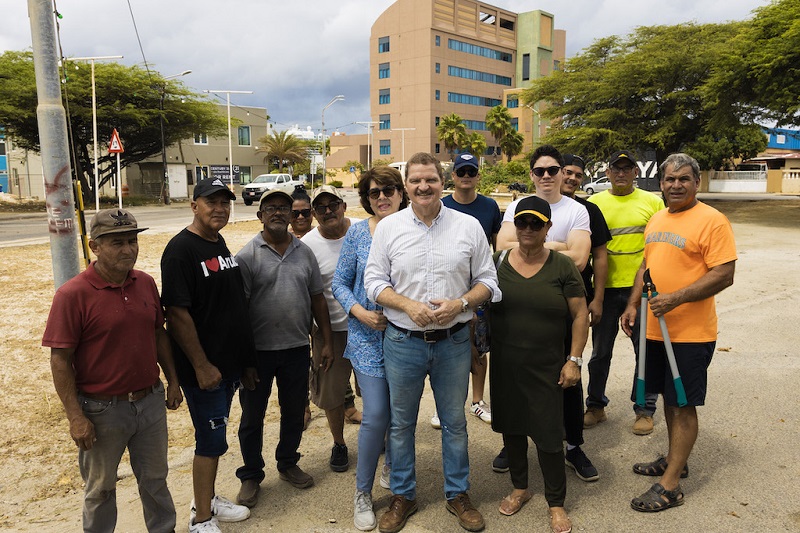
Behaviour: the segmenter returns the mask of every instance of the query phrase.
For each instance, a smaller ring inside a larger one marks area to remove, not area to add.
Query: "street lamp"
[[[94,183],[96,211],[99,211],[99,183],[98,154],[99,150],[98,146],[97,129],[96,95],[95,72],[95,60],[121,59],[125,56],[118,55],[118,56],[77,57],[67,59],[67,61],[90,61],[91,65],[92,102],[93,118],[93,131],[94,165]]]
[[[405,131],[415,131],[416,128],[395,128],[390,131],[401,131],[401,143],[402,157],[402,161],[404,162],[406,161],[404,153],[404,137]]]
[[[233,192],[233,173],[232,152],[231,129],[230,102],[230,94],[253,94],[253,91],[218,90],[204,90],[205,93],[226,93],[227,101],[228,142],[229,154],[229,189]],[[231,204],[231,219],[235,219],[235,212],[234,207],[235,199]]]
[[[325,110],[336,102],[340,101],[345,99],[344,95],[337,95],[326,105],[322,108],[322,183],[325,184],[326,172],[326,152],[327,152],[325,144],[325,122],[324,118],[325,114]]]
[[[165,205],[170,205],[169,183],[168,166],[167,168],[166,152],[164,122],[164,103],[166,91],[166,83],[163,83],[161,87],[160,96],[160,116],[160,128],[162,152],[162,156],[163,178],[162,182],[163,200]],[[191,70],[186,70],[180,73],[164,77],[163,80],[165,82],[170,79],[180,77],[191,73]]]

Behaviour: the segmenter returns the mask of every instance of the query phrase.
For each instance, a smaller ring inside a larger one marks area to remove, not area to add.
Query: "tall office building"
[[[490,154],[496,144],[485,123],[486,113],[496,105],[506,105],[514,117],[513,124],[526,137],[525,150],[529,150],[544,131],[537,110],[524,107],[518,97],[519,92],[530,85],[531,81],[549,74],[563,62],[565,33],[554,29],[554,15],[538,10],[519,14],[488,4],[472,0],[397,0],[373,23],[370,41],[370,95],[372,120],[378,122],[374,137],[375,157],[400,161],[419,151],[433,152],[444,162],[452,157],[437,138],[436,128],[441,117],[453,113],[462,117],[468,132],[476,131],[485,135]]]

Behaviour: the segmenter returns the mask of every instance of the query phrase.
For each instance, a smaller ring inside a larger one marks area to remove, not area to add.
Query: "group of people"
[[[679,480],[688,476],[687,461],[698,432],[696,407],[705,403],[707,373],[717,336],[714,296],[733,282],[736,253],[731,226],[722,214],[697,200],[701,170],[688,154],[671,154],[660,167],[663,199],[635,187],[638,166],[631,151],[614,152],[607,165],[613,189],[584,200],[575,196],[586,171],[583,159],[546,145],[535,149],[529,162],[536,193],[511,203],[503,217],[492,199],[476,194],[480,170],[477,157],[461,153],[454,162],[454,195],[442,200],[444,177],[441,163],[430,153],[417,153],[408,160],[404,177],[394,168],[378,166],[360,175],[357,193],[369,218],[351,224],[341,192],[325,184],[308,195],[271,190],[262,195],[257,215],[264,228],[234,256],[219,231],[228,223],[233,194],[218,178],[199,181],[194,190],[192,223],[172,239],[162,254],[162,295],[151,277],[135,268],[140,228],[131,212],[121,209],[100,210],[92,220],[90,246],[98,260],[56,291],[42,344],[50,348],[55,387],[63,403],[85,483],[84,531],[113,531],[116,521],[115,474],[124,449],[128,448],[149,532],[174,531],[177,516],[167,485],[166,408],[177,409],[185,398],[196,433],[189,532],[218,532],[220,522],[245,520],[257,502],[265,467],[263,455],[264,419],[274,380],[278,390],[281,423],[275,457],[279,477],[300,490],[313,486],[314,479],[299,467],[299,447],[311,400],[325,412],[333,442],[329,466],[335,472],[347,471],[351,462],[343,431],[345,420],[360,421],[353,512],[354,526],[362,531],[400,532],[417,509],[415,438],[421,395],[428,379],[437,408],[431,423],[440,428],[446,508],[467,531],[482,531],[485,519],[471,501],[466,412],[489,421],[504,443],[491,468],[510,473],[512,489],[499,503],[499,514],[513,516],[533,497],[528,488],[528,438],[536,445],[553,532],[564,533],[573,529],[566,511],[566,464],[585,482],[599,479],[599,472],[583,451],[583,430],[607,420],[605,388],[618,327],[636,341],[641,317],[637,316],[647,271],[660,292],[649,301],[644,375],[648,401],[635,406],[634,434],[652,433],[656,397],[662,394],[669,439],[668,455],[633,465],[634,472],[660,479],[630,504],[634,510],[656,512],[684,503]],[[227,450],[226,427],[236,390],[243,410],[238,433],[243,465],[235,473],[242,483],[235,504],[214,491],[218,460]],[[491,335],[490,358],[474,341],[474,311],[488,312]],[[376,477],[392,494],[388,508],[378,521],[371,496]],[[591,326],[593,343],[585,411],[580,367]],[[679,401],[670,367],[674,359],[682,377],[687,403]],[[364,410],[356,414],[350,387],[353,372]],[[668,347],[656,322],[665,318],[672,341]],[[482,397],[488,366],[492,408]],[[473,376],[471,406],[465,411],[471,372]]]

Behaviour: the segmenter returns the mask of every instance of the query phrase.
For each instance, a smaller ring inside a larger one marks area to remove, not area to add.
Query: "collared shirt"
[[[478,283],[485,285],[492,294],[492,302],[500,301],[502,296],[497,283],[497,276],[488,242],[481,226],[475,218],[441,205],[440,211],[429,227],[417,217],[411,207],[386,217],[377,226],[365,271],[364,282],[368,298],[374,302],[383,290],[390,286],[396,293],[412,300],[426,303],[441,299],[450,300],[459,299]],[[408,315],[399,310],[385,308],[384,313],[387,319],[398,326],[411,330],[422,330]],[[472,310],[458,314],[452,322],[440,325],[435,329],[452,327],[456,323],[469,321],[472,317]]]

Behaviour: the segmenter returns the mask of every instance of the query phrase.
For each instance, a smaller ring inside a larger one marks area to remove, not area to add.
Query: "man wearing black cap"
[[[168,331],[170,335],[178,374],[195,429],[196,446],[193,464],[194,499],[191,506],[189,532],[216,533],[219,529],[217,521],[240,521],[249,517],[250,510],[215,494],[214,487],[219,457],[227,451],[226,428],[233,396],[240,383],[250,390],[254,389],[257,378],[255,352],[242,279],[238,264],[219,232],[227,224],[234,195],[218,177],[198,181],[191,205],[194,216],[192,223],[169,242],[161,258],[162,282],[162,303],[166,310]]]
[[[298,466],[300,455],[298,451],[303,432],[303,415],[308,394],[308,380],[310,359],[309,340],[312,316],[319,326],[330,353],[331,331],[327,303],[323,294],[323,284],[318,263],[312,250],[288,231],[293,198],[283,191],[273,188],[261,197],[258,216],[264,228],[236,256],[242,275],[256,347],[259,380],[254,391],[242,390],[239,397],[242,408],[242,416],[239,428],[239,440],[244,464],[235,473],[242,483],[238,498],[238,504],[253,507],[257,502],[261,481],[265,478],[262,452],[265,415],[274,379],[277,385],[280,407],[280,433],[275,455],[279,477],[299,489],[310,488],[315,480]]]
[[[477,188],[480,178],[478,158],[468,153],[458,155],[455,161],[454,168],[454,194],[442,198],[442,203],[447,207],[472,216],[479,221],[492,247],[496,245],[497,234],[501,228],[502,216],[495,200],[477,193]],[[472,399],[470,413],[487,423],[491,423],[491,411],[489,405],[484,402],[484,392],[487,369],[485,354],[481,354],[473,347]],[[434,427],[441,427],[438,416],[434,416],[435,422]]]
[[[119,461],[127,447],[140,492],[146,528],[150,532],[171,532],[175,529],[176,515],[173,501],[167,486],[167,429],[164,386],[159,378],[159,364],[167,377],[166,407],[177,410],[182,400],[155,281],[149,275],[133,268],[138,256],[138,233],[147,229],[138,227],[136,219],[129,211],[121,209],[99,210],[91,221],[89,246],[97,258],[86,270],[60,287],[54,297],[42,343],[51,349],[51,367],[56,390],[65,408],[71,436],[78,447],[81,474],[85,484],[83,526],[85,531],[114,531],[117,515],[115,491]]]
[[[619,320],[625,310],[628,297],[643,256],[645,227],[651,216],[665,207],[663,201],[652,193],[636,188],[633,183],[640,171],[634,154],[627,150],[613,152],[609,160],[607,174],[612,184],[611,189],[592,196],[589,201],[600,208],[611,232],[612,239],[608,244],[608,271],[601,320],[593,327],[592,336],[593,351],[588,365],[589,378],[584,427],[589,428],[606,420],[605,407],[609,401],[605,394],[615,340],[619,330]],[[653,417],[657,395],[648,393],[645,408],[633,405],[636,417],[632,430],[635,435],[647,435],[653,431]],[[634,352],[638,352],[638,345],[633,341]],[[639,338],[637,333],[632,339]],[[635,328],[638,333],[638,322]]]

